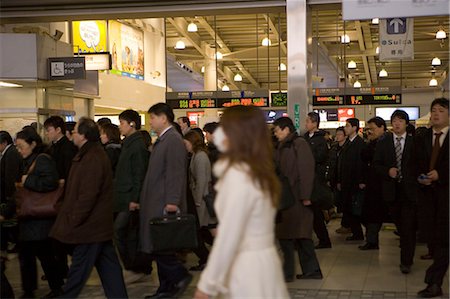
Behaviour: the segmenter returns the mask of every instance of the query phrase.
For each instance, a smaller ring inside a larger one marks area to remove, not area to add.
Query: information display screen
[[[398,110],[402,110],[406,112],[408,115],[410,120],[416,120],[421,117],[420,116],[420,112],[419,107],[377,107],[379,108],[375,108],[375,114],[380,117],[387,121],[390,121],[391,116],[394,111],[398,109]]]

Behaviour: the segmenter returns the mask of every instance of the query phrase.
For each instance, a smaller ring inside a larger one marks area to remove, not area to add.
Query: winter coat
[[[106,143],[108,144],[104,145],[104,148],[110,160],[113,172],[113,175],[115,175],[116,168],[118,163],[121,152],[121,144],[115,143]]]
[[[48,153],[53,159],[55,161],[59,176],[60,179],[67,179],[70,169],[72,161],[78,150],[76,146],[65,136],[62,136],[58,141],[53,143],[49,149]]]
[[[276,162],[282,175],[288,178],[293,193],[297,201],[291,208],[281,212],[281,222],[277,224],[276,231],[277,238],[282,239],[296,239],[300,238],[311,239],[313,228],[313,212],[311,208],[303,205],[303,200],[310,200],[313,187],[315,171],[315,161],[310,147],[303,137],[297,137],[296,133],[292,133],[284,140],[279,145],[276,154]]]
[[[129,202],[134,202],[139,203],[142,185],[148,165],[149,153],[146,147],[141,132],[135,132],[135,133],[124,139],[115,172],[114,185],[114,212],[129,211]]]
[[[99,142],[86,142],[81,148],[74,158],[69,176],[66,184],[64,200],[58,213],[56,221],[51,231],[50,236],[64,243],[71,244],[97,243],[112,240],[113,234],[112,189],[112,171],[109,159]]]
[[[190,187],[195,204],[199,221],[200,226],[207,226],[209,223],[209,216],[204,197],[206,195],[209,193],[209,186],[211,182],[211,165],[209,159],[207,155],[204,151],[199,151],[193,154],[190,163],[190,173],[189,177]]]

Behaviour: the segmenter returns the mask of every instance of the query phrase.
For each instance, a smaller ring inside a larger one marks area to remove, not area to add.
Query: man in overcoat
[[[281,212],[281,218],[276,227],[276,235],[279,240],[284,257],[283,262],[283,269],[286,282],[294,281],[295,267],[295,260],[294,256],[295,248],[297,248],[299,259],[303,274],[295,276],[299,279],[322,279],[322,273],[315,252],[314,244],[312,240],[313,224],[313,220],[314,214],[312,208],[311,195],[314,183],[315,165],[314,157],[310,147],[304,138],[298,136],[291,119],[287,117],[278,118],[274,123],[274,133],[280,143],[276,153],[276,164],[281,174],[288,178],[289,183],[296,200],[295,204],[286,210]]]
[[[106,153],[100,144],[100,136],[98,127],[94,121],[87,118],[81,118],[74,129],[73,142],[80,149],[73,161],[67,181],[64,200],[60,209],[55,223],[49,236],[73,248],[72,261],[68,275],[67,282],[63,288],[64,293],[60,298],[76,298],[82,290],[92,271],[94,265],[101,279],[106,298],[128,298],[123,278],[122,269],[113,245],[112,182],[112,173],[111,164]]]
[[[181,136],[173,127],[174,115],[172,110],[166,103],[158,103],[149,108],[151,126],[158,136],[153,148],[143,185],[140,202],[141,246],[142,251],[153,255],[157,265],[160,285],[156,293],[144,298],[176,298],[181,296],[193,278],[177,258],[174,252],[159,253],[155,254],[150,240],[149,223],[152,218],[162,217],[165,213],[178,212],[186,212],[187,207],[186,200],[187,176],[187,152]]]

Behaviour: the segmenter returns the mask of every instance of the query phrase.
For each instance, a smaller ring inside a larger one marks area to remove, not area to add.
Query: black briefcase
[[[189,249],[193,249],[198,247],[196,219],[194,215],[176,213],[178,214],[169,214],[162,217],[154,218],[150,220],[150,239],[152,247],[152,252],[156,253],[161,252],[168,252]]]

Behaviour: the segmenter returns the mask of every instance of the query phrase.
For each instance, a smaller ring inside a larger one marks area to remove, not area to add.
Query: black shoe
[[[189,271],[203,271],[206,266],[205,262],[204,264],[199,264],[190,268],[189,267]]]
[[[425,289],[418,292],[418,297],[423,298],[430,298],[437,297],[442,295],[442,288],[435,284],[431,285],[428,285]]]
[[[376,244],[367,243],[364,245],[359,246],[357,247],[361,250],[378,250],[379,248],[380,247]]]
[[[406,265],[400,264],[400,271],[404,274],[409,274],[411,271],[411,265]]]
[[[183,295],[183,294],[191,282],[193,278],[193,276],[192,275],[188,273],[184,278],[175,285],[175,292],[172,294],[171,294],[170,298],[177,298]]]
[[[332,248],[332,247],[331,243],[327,244],[323,244],[319,243],[319,244],[315,246],[315,249],[319,249]]]
[[[26,292],[19,297],[20,298],[22,299],[35,298],[35,296],[33,292]]]
[[[349,241],[360,241],[364,240],[364,237],[362,236],[358,236],[352,235],[348,237],[344,240]]]
[[[323,277],[322,273],[320,271],[318,272],[313,272],[301,274],[296,275],[296,278],[299,279],[303,280],[304,279],[322,279]]]
[[[53,290],[49,293],[42,297],[42,299],[49,298],[56,298],[60,296],[64,293],[63,289],[60,288],[60,289]]]

